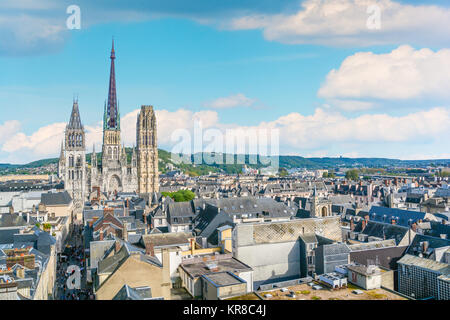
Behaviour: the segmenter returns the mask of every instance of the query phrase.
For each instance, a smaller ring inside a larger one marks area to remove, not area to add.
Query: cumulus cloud
[[[445,44],[450,38],[450,9],[433,5],[409,5],[390,0],[307,0],[302,3],[301,9],[297,12],[292,14],[281,13],[275,14],[251,14],[233,19],[230,23],[230,28],[237,30],[248,29],[262,29],[266,39],[289,44],[316,44],[340,46],[363,46],[408,43],[426,45]],[[373,15],[373,11],[368,12],[368,8],[373,5],[377,5],[380,10],[380,29],[370,29],[367,25],[369,20]]]
[[[405,45],[385,54],[375,54],[371,52],[360,52],[346,58],[337,70],[333,69],[328,74],[325,82],[321,87],[318,93],[319,97],[337,99],[358,99],[362,98],[387,99],[440,98],[450,98],[450,74],[450,49],[443,49],[435,52],[429,49],[416,50],[409,46]],[[361,102],[353,102],[363,104],[359,106],[355,105],[355,109],[366,109],[370,107]],[[352,105],[348,105],[350,110]]]
[[[1,125],[0,126],[0,145],[6,142],[20,130],[20,122],[16,120],[10,120],[12,121],[7,121]]]
[[[209,102],[205,103],[204,106],[208,108],[217,109],[223,109],[239,107],[250,107],[257,101],[255,100],[247,97],[243,94],[241,93],[237,93],[239,94],[229,96],[227,97],[221,97]]]
[[[22,132],[18,132],[4,142],[1,148],[2,151],[8,153],[15,153],[20,154],[25,161],[29,159],[38,159],[42,157],[45,157],[59,150],[63,135],[64,129],[66,125],[65,123],[55,123],[40,128],[35,132],[29,136]]]
[[[448,141],[441,138],[450,136],[450,108],[434,108],[430,110],[412,113],[402,116],[392,116],[385,114],[366,114],[356,117],[347,117],[337,112],[330,112],[318,107],[312,115],[304,115],[296,112],[288,114],[270,122],[262,122],[255,126],[244,126],[221,122],[216,111],[208,110],[197,112],[181,109],[175,111],[161,110],[156,110],[159,147],[169,150],[178,142],[171,139],[175,130],[183,129],[193,134],[195,120],[200,122],[203,129],[216,129],[226,135],[227,129],[254,130],[266,130],[269,134],[272,129],[279,132],[280,154],[290,153],[323,156],[328,154],[323,150],[329,150],[330,146],[338,146],[340,154],[349,155],[363,155],[359,148],[382,143],[386,146],[408,146],[409,150],[414,150],[418,144],[436,145],[436,155],[426,154],[430,158],[440,157],[449,148]],[[65,123],[56,123],[40,128],[29,136],[19,131],[2,144],[1,150],[8,154],[14,154],[25,159],[34,160],[49,156],[57,156],[65,127]],[[136,117],[139,110],[134,110],[123,117],[121,122],[122,130],[122,138],[125,145],[130,146],[136,143]],[[100,149],[102,138],[102,125],[86,126],[88,153],[94,143]],[[400,152],[396,156],[408,157]],[[5,124],[0,127],[3,131]],[[418,152],[411,152],[412,156]]]

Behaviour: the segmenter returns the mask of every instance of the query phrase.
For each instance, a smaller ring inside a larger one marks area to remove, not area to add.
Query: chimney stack
[[[427,251],[429,245],[428,241],[424,241],[422,244],[422,249],[424,253]]]
[[[355,226],[353,218],[351,218],[350,221],[350,229],[352,232],[355,228]]]
[[[146,246],[146,255],[155,256],[154,248],[154,244],[151,242],[149,242]]]

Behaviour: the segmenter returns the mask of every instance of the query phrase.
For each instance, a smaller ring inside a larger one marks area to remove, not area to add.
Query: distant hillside
[[[404,160],[381,158],[346,158],[342,157],[336,158],[331,158],[327,157],[323,158],[306,158],[298,156],[279,156],[279,167],[288,169],[297,168],[318,169],[322,168],[331,169],[339,167],[359,167],[376,168],[399,167],[414,167],[437,166],[450,166],[450,159],[434,160]],[[237,156],[234,154],[235,164],[230,165],[224,164],[213,164],[209,165],[205,164],[197,165],[194,164],[194,158],[207,155],[211,156],[211,154],[205,153],[204,154],[198,153],[190,156],[191,164],[176,164],[171,161],[171,152],[159,149],[159,169],[162,174],[168,170],[166,167],[170,163],[173,165],[174,169],[178,169],[191,175],[201,175],[213,172],[240,173],[243,167],[243,164],[236,164]],[[24,165],[4,164],[0,164],[0,170],[11,169],[16,169],[35,168],[58,163],[58,158],[52,158],[35,161]],[[249,156],[245,155],[245,162],[249,167],[256,168],[266,167],[268,165],[256,164],[249,164]],[[131,162],[132,148],[126,148],[127,157],[129,162]],[[98,165],[101,165],[102,152],[97,154]],[[89,164],[91,159],[91,153],[88,153],[86,157]]]

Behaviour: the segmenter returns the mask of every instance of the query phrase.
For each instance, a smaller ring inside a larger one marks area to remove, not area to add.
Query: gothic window
[[[69,159],[69,167],[73,167],[74,165],[74,160],[73,156],[70,156]]]
[[[112,149],[110,146],[108,149],[108,158],[111,158],[112,154]]]

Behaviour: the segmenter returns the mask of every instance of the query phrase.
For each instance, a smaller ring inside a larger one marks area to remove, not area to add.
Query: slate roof
[[[315,234],[311,233],[309,234],[301,234],[299,237],[306,243],[318,243],[318,240]]]
[[[123,261],[130,255],[124,245],[118,252],[111,256],[98,262],[98,267],[97,272],[98,274],[107,273],[113,273],[121,263]]]
[[[141,287],[133,288],[125,284],[117,293],[112,300],[147,300],[152,297],[151,288],[149,287]]]
[[[428,246],[429,250],[443,247],[450,246],[450,239],[445,239],[429,236],[418,234],[416,234],[416,235],[413,239],[409,247],[407,253],[413,255],[418,254],[418,250],[416,253],[417,248],[419,247],[421,242],[428,242]]]
[[[445,263],[438,262],[430,259],[423,258],[408,254],[407,254],[401,258],[398,262],[399,264],[410,265],[419,267],[435,271],[445,275],[449,275],[450,273],[450,265]]]
[[[65,192],[51,193],[42,193],[41,198],[41,203],[47,206],[53,206],[68,205],[72,202],[72,198],[71,197],[67,191],[63,191]]]
[[[142,237],[142,242],[146,247],[152,243],[155,248],[160,247],[182,245],[190,244],[188,239],[194,237],[192,233],[186,232],[175,232],[171,233],[159,233],[144,235]]]
[[[334,243],[332,244],[327,244],[323,245],[323,250],[324,256],[346,254],[350,253],[350,249],[349,248],[346,244],[342,243]]]
[[[22,216],[22,217],[15,213],[13,214],[7,213],[3,213],[5,214],[0,214],[0,228],[1,228],[22,227],[27,226],[26,217]]]
[[[368,264],[368,260],[372,260],[374,262],[378,260],[378,264],[383,267],[393,270],[397,270],[398,267],[397,262],[406,252],[409,246],[402,246],[374,247],[361,247],[357,249],[359,250],[354,250],[353,245],[349,245],[350,249],[351,249],[350,256],[351,261],[366,265]]]
[[[364,234],[382,239],[395,239],[397,246],[400,241],[404,238],[407,233],[409,229],[408,227],[404,227],[399,225],[395,225],[384,223],[369,220],[366,226],[362,232]],[[361,222],[356,225],[354,232],[361,232],[362,223]]]
[[[422,212],[392,208],[377,206],[372,206],[369,212],[370,220],[374,220],[374,221],[390,223],[391,219],[398,217],[397,223],[398,225],[407,226],[419,220],[424,220],[426,213]]]

